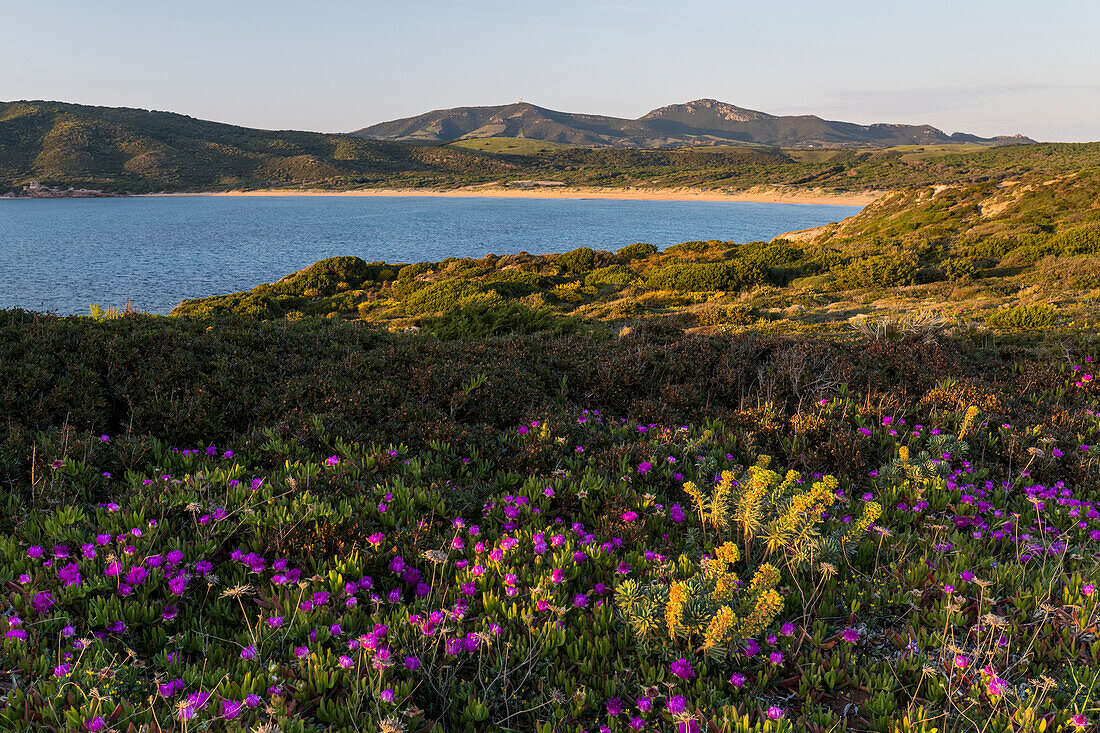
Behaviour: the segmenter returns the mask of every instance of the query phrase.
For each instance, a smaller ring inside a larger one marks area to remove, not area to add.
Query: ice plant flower
[[[693,678],[695,673],[689,661],[685,658],[681,658],[671,662],[670,669],[672,674],[681,679],[687,680]]]

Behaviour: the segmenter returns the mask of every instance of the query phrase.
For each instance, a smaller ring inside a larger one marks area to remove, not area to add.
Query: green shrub
[[[590,247],[580,247],[569,252],[558,254],[555,258],[555,262],[568,274],[583,274],[589,272],[593,267],[595,263],[595,253]]]
[[[674,264],[655,269],[649,272],[645,281],[646,286],[652,289],[672,290],[682,292],[730,291],[742,290],[766,283],[768,279],[764,269],[757,265],[738,260],[728,262],[691,264]]]
[[[626,285],[638,279],[637,274],[622,265],[611,265],[611,266],[595,270],[589,273],[585,279],[585,285],[589,287],[598,287],[606,285]]]
[[[424,319],[421,325],[425,331],[442,339],[479,339],[491,336],[545,332],[570,333],[576,330],[578,323],[576,318],[566,318],[547,308],[532,308],[517,302],[494,303],[475,301],[453,309],[439,316]]]
[[[435,263],[425,262],[406,265],[398,270],[398,280],[413,280],[419,275],[435,271],[437,267]]]
[[[953,281],[960,280],[968,280],[977,278],[979,274],[979,269],[973,260],[960,258],[950,258],[942,261],[941,266],[948,279]]]
[[[406,315],[420,315],[444,312],[464,303],[474,296],[483,292],[479,284],[466,280],[456,279],[433,283],[413,292],[402,301]]]
[[[1050,303],[1035,303],[1031,304],[1023,304],[1002,308],[987,316],[986,323],[991,327],[1005,329],[1043,329],[1050,328],[1055,323],[1056,309]]]
[[[286,278],[275,286],[283,293],[304,294],[307,290],[314,291],[319,295],[330,295],[338,291],[338,285],[342,283],[356,288],[371,276],[371,269],[366,262],[357,257],[345,256],[324,259]]]
[[[658,248],[653,244],[642,242],[638,242],[619,249],[616,253],[626,261],[630,261],[647,258],[658,253]]]
[[[753,310],[747,305],[721,305],[709,304],[695,312],[700,325],[716,326],[721,325],[732,325],[739,326],[748,325],[753,322]]]
[[[1088,225],[1070,229],[1054,234],[1050,239],[1049,247],[1053,253],[1061,255],[1084,255],[1100,253],[1100,225]]]
[[[709,251],[713,247],[721,243],[720,240],[710,240],[706,241],[694,240],[669,246],[665,249],[664,254],[669,255],[676,256],[693,253],[700,253]]]
[[[987,258],[998,259],[1003,257],[1009,252],[1017,247],[1019,243],[1013,239],[997,237],[986,238],[970,243],[967,247],[970,256],[977,258]]]
[[[881,255],[862,259],[857,259],[837,271],[835,283],[841,289],[888,287],[912,285],[915,281],[919,266],[917,258],[911,255]]]
[[[770,243],[764,242],[753,242],[740,246],[737,251],[737,257],[767,267],[777,268],[782,267],[789,267],[798,263],[803,259],[804,254],[802,250],[783,241]]]

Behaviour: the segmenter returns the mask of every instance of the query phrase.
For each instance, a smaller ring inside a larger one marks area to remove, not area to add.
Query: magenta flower
[[[251,661],[256,659],[258,655],[256,650],[254,646],[250,645],[244,647],[240,653],[240,658]]]
[[[345,669],[351,668],[354,664],[353,660],[349,656],[344,655],[339,657],[339,666]]]
[[[629,510],[622,513],[622,519],[626,522],[630,523],[635,521],[638,517],[637,513]]]
[[[851,628],[847,628],[843,631],[842,636],[845,641],[849,643],[854,643],[858,642],[860,637],[858,631]]]
[[[95,733],[103,730],[106,726],[105,717],[99,716],[87,721],[84,724],[86,730]]]
[[[651,470],[652,466],[651,462],[643,462],[638,465],[637,470],[638,473],[643,475],[647,473]]]
[[[670,666],[672,674],[681,679],[687,680],[693,678],[695,673],[689,661],[683,657],[672,662]]]
[[[962,669],[966,668],[969,664],[969,659],[965,656],[961,654],[956,654],[953,660],[953,663],[956,668]]]
[[[998,697],[1004,694],[1007,688],[1007,686],[1004,680],[998,677],[992,677],[987,681],[986,686],[987,693],[992,697]]]
[[[339,464],[340,460],[339,456],[333,455],[326,459],[325,462],[326,465],[331,467],[335,466]]]
[[[767,716],[769,720],[777,720],[781,719],[784,715],[784,711],[782,709],[775,706],[770,706],[767,711]]]
[[[746,678],[744,674],[735,672],[731,676],[730,680],[730,684],[734,687],[738,689],[742,688],[746,682]]]

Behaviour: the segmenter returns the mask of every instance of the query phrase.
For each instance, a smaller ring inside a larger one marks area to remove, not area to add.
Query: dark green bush
[[[738,260],[731,262],[669,265],[649,271],[645,281],[646,286],[652,289],[671,290],[683,292],[729,291],[738,291],[766,283],[768,279],[765,270],[758,265]]]
[[[585,277],[585,285],[589,287],[599,287],[605,285],[626,285],[638,279],[637,274],[622,265],[612,265],[607,267],[592,271]]]
[[[1100,253],[1100,225],[1088,225],[1070,229],[1056,233],[1050,239],[1049,247],[1055,254],[1064,255],[1083,255]]]
[[[339,283],[345,283],[353,288],[358,287],[372,275],[370,266],[360,258],[351,256],[344,256],[325,259],[289,276],[275,285],[279,292],[301,295],[313,290],[319,295],[330,295],[337,292]]]
[[[948,279],[953,281],[960,280],[968,280],[977,278],[979,274],[979,269],[973,260],[960,258],[948,258],[941,263],[941,266]]]
[[[616,253],[626,261],[631,261],[639,259],[645,259],[659,252],[658,248],[654,245],[649,243],[638,242],[619,249]]]
[[[708,252],[716,245],[721,244],[720,240],[710,240],[706,241],[694,240],[669,246],[664,250],[664,254],[668,255],[677,256],[686,254]]]
[[[555,261],[567,274],[583,274],[588,272],[594,267],[595,261],[595,253],[590,247],[581,247],[568,252],[559,254],[555,257]]]
[[[836,271],[835,285],[841,289],[891,287],[911,285],[915,282],[919,266],[917,258],[911,255],[881,255],[862,259],[857,259]]]
[[[402,301],[406,315],[420,315],[445,312],[465,302],[474,296],[484,292],[478,283],[466,280],[456,279],[433,283],[410,294]]]
[[[439,316],[424,319],[421,325],[426,332],[445,340],[460,339],[481,339],[486,337],[519,334],[530,334],[542,332],[565,333],[575,332],[579,323],[579,319],[564,317],[547,308],[532,308],[521,303],[512,302],[502,303],[473,302],[453,309]]]
[[[798,263],[803,259],[804,254],[801,249],[784,241],[771,243],[763,242],[753,242],[742,245],[737,249],[737,256],[742,259],[766,267],[776,268],[789,267]]]

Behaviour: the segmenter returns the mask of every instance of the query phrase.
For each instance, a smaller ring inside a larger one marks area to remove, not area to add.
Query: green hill
[[[846,192],[1003,180],[1029,172],[1059,174],[1100,164],[1100,144],[1037,144],[994,146],[948,143],[869,149],[793,149],[750,145],[701,146],[659,150],[581,147],[528,139],[490,138],[448,144],[386,142],[336,134],[261,130],[199,120],[180,114],[46,102],[0,102],[0,193],[19,191],[32,180],[57,188],[85,188],[118,193],[213,191],[246,188],[322,189],[385,188],[451,188],[531,179],[557,181],[567,185],[613,189],[686,187],[737,192],[755,187]]]
[[[115,192],[221,190],[248,187],[376,185],[401,172],[411,186],[422,180],[430,185],[438,175],[455,176],[470,170],[505,173],[509,167],[464,151],[363,140],[343,135],[288,131],[265,131],[200,120],[179,114],[120,108],[93,107],[51,102],[0,102],[0,190],[17,190],[31,180],[62,187],[80,187]]]
[[[497,106],[463,107],[432,111],[418,116],[380,123],[358,130],[352,134],[371,139],[442,142],[497,137],[518,137],[585,146],[632,148],[663,148],[690,145],[741,144],[807,148],[832,147],[861,148],[911,144],[931,145],[955,143],[1014,144],[1033,142],[1022,136],[985,138],[959,133],[949,135],[928,125],[880,124],[864,125],[823,119],[814,115],[778,116],[743,108],[708,98],[658,108],[635,120],[598,115],[561,112],[522,102]]]

